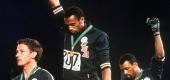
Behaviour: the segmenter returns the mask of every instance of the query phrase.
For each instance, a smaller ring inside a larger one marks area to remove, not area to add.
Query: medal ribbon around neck
[[[73,51],[75,46],[78,42],[87,32],[91,30],[93,26],[91,25],[78,37],[75,41],[74,43],[74,37],[75,36],[71,35],[71,51]]]

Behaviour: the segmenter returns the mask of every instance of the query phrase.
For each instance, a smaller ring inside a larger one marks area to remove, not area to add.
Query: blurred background
[[[145,68],[149,67],[151,57],[154,53],[154,41],[152,33],[150,28],[146,26],[145,22],[147,17],[158,17],[160,20],[161,30],[161,34],[166,54],[166,60],[164,65],[163,80],[169,80],[170,78],[168,75],[170,72],[169,68],[170,66],[169,58],[170,54],[168,54],[170,51],[170,28],[169,30],[170,22],[170,1],[166,0],[60,0],[60,1],[64,8],[74,5],[81,7],[85,11],[86,19],[90,21],[100,29],[104,31],[109,34],[110,40],[110,54],[112,66],[112,80],[120,80],[120,72],[118,62],[120,55],[124,53],[129,52],[135,54],[141,67],[145,69]],[[61,73],[62,61],[61,63],[62,55],[62,49],[63,35],[58,25],[56,25],[60,23],[55,22],[54,17],[49,7],[48,0],[3,0],[0,4],[0,38],[1,36],[0,43],[0,68],[1,74],[0,78],[3,80],[8,80],[20,72],[16,65],[15,55],[16,51],[16,42],[18,39],[27,37],[34,38],[38,40],[42,43],[44,50],[44,54],[39,64],[42,67],[48,70],[55,76],[56,80],[61,80],[61,76],[62,72]]]

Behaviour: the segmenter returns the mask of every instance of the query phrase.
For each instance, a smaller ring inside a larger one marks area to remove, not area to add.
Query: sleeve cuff
[[[56,6],[53,10],[53,14],[57,14],[62,11],[63,11],[63,7],[60,5],[58,6]]]
[[[103,69],[107,67],[111,67],[111,66],[110,62],[106,62],[108,63],[104,63],[100,65],[100,68]]]

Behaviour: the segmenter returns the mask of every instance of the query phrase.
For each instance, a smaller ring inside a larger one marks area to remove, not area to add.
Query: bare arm
[[[52,10],[54,14],[57,14],[63,11],[63,7],[60,5],[60,1],[58,0],[49,0],[49,3]]]
[[[154,37],[155,39],[155,53],[157,54],[155,54],[158,59],[163,60],[165,59],[162,59],[166,56],[165,55],[163,44],[161,37],[160,32],[155,33],[158,34]]]
[[[158,18],[147,18],[147,19],[146,23],[150,26],[153,32],[155,41],[155,54],[157,59],[161,61],[164,61],[165,55],[163,44],[160,33],[160,23]]]
[[[111,80],[111,69],[109,68],[105,68],[102,72],[102,80]]]
[[[50,5],[52,9],[53,9],[58,6],[60,5],[60,4],[59,0],[49,0]]]

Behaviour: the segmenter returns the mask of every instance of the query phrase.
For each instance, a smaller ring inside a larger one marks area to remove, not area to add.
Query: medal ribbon
[[[91,30],[93,26],[91,25],[78,37],[75,41],[74,43],[74,37],[75,36],[71,35],[71,50],[72,52],[75,46],[78,42],[87,32]]]

